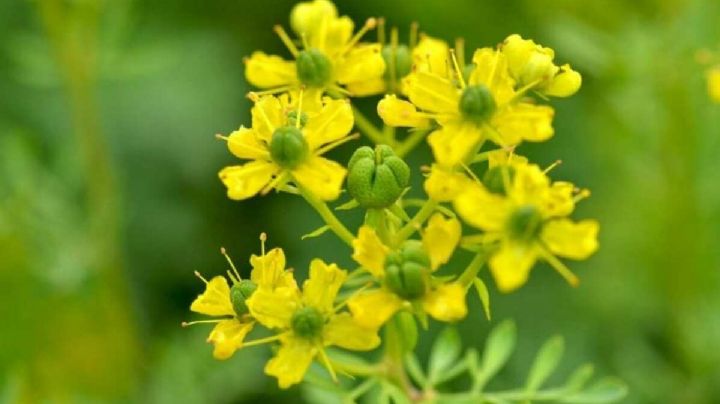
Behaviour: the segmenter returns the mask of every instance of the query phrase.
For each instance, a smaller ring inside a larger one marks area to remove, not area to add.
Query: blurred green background
[[[235,160],[213,136],[250,123],[242,59],[256,49],[283,53],[271,25],[286,22],[292,1],[250,1],[8,0],[0,2],[0,359],[0,402],[296,402],[302,390],[277,391],[274,380],[261,374],[268,348],[246,349],[227,362],[214,362],[204,341],[209,328],[182,329],[179,322],[192,318],[187,307],[203,285],[191,274],[194,269],[213,276],[226,270],[218,247],[225,246],[247,274],[246,257],[259,250],[258,233],[268,232],[271,246],[283,246],[301,278],[313,253],[349,265],[348,249],[329,235],[300,243],[299,236],[319,226],[320,220],[299,198],[275,195],[239,203],[227,200],[216,171]],[[469,48],[491,45],[516,32],[555,49],[560,62],[569,62],[585,76],[582,91],[571,99],[556,101],[556,137],[544,145],[524,145],[518,151],[545,165],[560,157],[564,163],[553,172],[555,178],[572,180],[593,190],[593,197],[580,205],[577,217],[597,217],[602,223],[600,252],[586,262],[571,265],[583,280],[579,289],[570,288],[546,266],[537,266],[528,285],[512,295],[502,295],[492,288],[493,322],[483,319],[477,299],[469,297],[475,314],[458,325],[466,346],[481,346],[491,324],[513,317],[519,325],[519,349],[502,379],[521,380],[542,340],[558,332],[566,337],[569,352],[559,375],[587,361],[595,362],[599,375],[617,375],[629,384],[628,403],[720,403],[720,164],[720,105],[711,105],[705,90],[704,67],[695,63],[695,52],[720,44],[720,3],[714,0],[481,1],[477,0],[363,1],[338,0],[338,7],[357,21],[382,14],[405,35],[411,22],[418,21],[422,31],[450,40],[463,35]],[[355,146],[346,145],[331,156],[344,161]],[[422,336],[421,352],[427,351],[436,327]],[[410,158],[416,168],[429,156],[425,149]],[[374,100],[360,103],[372,112]],[[415,170],[415,193],[421,178]],[[357,215],[342,216],[357,224]]]

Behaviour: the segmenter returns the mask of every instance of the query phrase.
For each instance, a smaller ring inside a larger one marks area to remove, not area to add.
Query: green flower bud
[[[392,79],[391,74],[390,67],[394,65],[394,79],[398,81],[410,73],[412,65],[412,60],[410,52],[407,46],[403,45],[391,46],[393,45],[385,45],[382,49],[381,53],[387,67],[383,76],[386,81]]]
[[[290,126],[295,127],[297,126],[298,112],[297,110],[292,110],[287,113],[287,125]],[[300,112],[300,128],[303,128],[306,124],[308,120],[308,115],[304,112]]]
[[[300,163],[304,161],[308,153],[309,147],[301,131],[297,128],[293,126],[285,126],[275,130],[272,137],[270,145],[270,154],[273,161],[282,167],[291,169],[297,167]]]
[[[507,224],[507,229],[511,237],[516,240],[529,241],[538,237],[542,226],[542,217],[540,212],[534,205],[524,205],[517,209],[509,218]]]
[[[423,247],[422,242],[415,240],[410,240],[405,242],[399,251],[391,253],[387,256],[385,264],[385,285],[391,290],[399,296],[406,299],[415,299],[421,297],[425,292],[430,269],[430,261],[428,256]]]
[[[486,188],[491,192],[496,194],[507,195],[507,191],[505,188],[505,181],[507,180],[510,184],[513,182],[515,174],[515,169],[510,166],[496,166],[488,169],[483,176],[482,181]]]
[[[480,85],[469,86],[464,89],[459,102],[459,108],[463,116],[467,119],[477,123],[482,123],[491,117],[496,108],[496,104],[492,94],[486,85],[478,84]]]
[[[304,307],[297,310],[292,316],[291,323],[292,328],[295,334],[303,338],[312,339],[320,335],[324,324],[324,319],[321,313],[315,307]]]
[[[235,312],[238,317],[248,313],[249,311],[245,301],[252,295],[257,288],[256,284],[249,280],[241,280],[240,282],[233,285],[230,290],[230,297]]]
[[[332,70],[332,65],[330,61],[320,50],[314,49],[307,49],[299,53],[296,59],[296,65],[297,75],[301,83],[314,87],[322,87],[330,81]]]
[[[384,145],[379,145],[375,149],[365,146],[357,149],[349,161],[347,183],[349,194],[364,208],[382,208],[387,207],[394,203],[408,185],[410,174],[410,170],[407,164],[400,158],[395,155],[391,147]]]

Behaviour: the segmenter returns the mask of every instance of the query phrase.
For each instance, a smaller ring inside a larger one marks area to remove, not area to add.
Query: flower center
[[[389,80],[393,79],[397,81],[409,74],[412,66],[412,62],[410,52],[407,46],[403,45],[385,45],[382,49],[381,54],[387,67],[383,76],[385,80]],[[390,72],[391,66],[394,66],[394,72]],[[394,76],[390,74],[394,73]]]
[[[430,262],[429,258],[424,250],[421,242],[416,240],[410,240],[405,242],[399,251],[391,253],[387,256],[385,264],[385,284],[388,288],[399,296],[405,299],[415,299],[420,297],[425,294],[426,288],[427,278],[429,274]]]
[[[295,334],[303,338],[312,339],[320,335],[324,324],[324,319],[321,313],[315,307],[304,307],[297,310],[293,315],[291,321],[292,328]]]
[[[332,70],[332,65],[329,59],[320,51],[316,49],[307,49],[299,53],[296,59],[297,76],[302,83],[308,86],[317,87],[322,87],[330,81]]]
[[[300,129],[293,126],[287,126],[276,129],[273,134],[270,145],[270,154],[273,161],[282,167],[291,169],[297,167],[300,163],[304,161],[308,153],[308,145]]]
[[[493,193],[503,195],[507,195],[507,191],[505,185],[506,180],[510,184],[512,184],[515,174],[515,169],[510,166],[495,166],[487,170],[483,176],[482,181],[486,188]]]
[[[308,120],[308,115],[304,112],[300,112],[297,110],[292,110],[287,113],[287,125],[293,127],[298,127],[303,128],[306,124]],[[297,124],[298,116],[299,114],[299,125]]]
[[[463,91],[460,99],[459,106],[460,111],[465,118],[476,123],[482,123],[491,117],[496,108],[495,100],[487,86],[480,84],[467,87]]]
[[[538,237],[542,222],[542,217],[538,209],[532,205],[524,205],[517,209],[510,217],[507,224],[507,229],[511,237],[516,240],[529,241]]]
[[[249,312],[246,301],[254,292],[258,288],[256,284],[249,280],[241,280],[240,282],[233,285],[230,291],[230,296],[233,307],[236,314],[239,317]]]

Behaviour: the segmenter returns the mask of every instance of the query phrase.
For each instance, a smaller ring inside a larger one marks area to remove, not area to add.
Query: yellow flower
[[[579,90],[582,80],[581,75],[572,69],[569,64],[557,66],[553,63],[554,53],[552,49],[541,46],[530,40],[525,40],[520,35],[514,34],[506,38],[499,48],[507,58],[510,73],[520,87],[529,86],[541,93],[549,96],[564,97],[570,96]]]
[[[209,316],[221,318],[212,320],[203,320],[182,324],[187,325],[198,323],[216,323],[208,338],[208,342],[214,345],[213,356],[217,359],[222,360],[230,358],[236,350],[240,349],[246,336],[253,328],[255,320],[249,312],[246,301],[259,288],[271,290],[277,287],[290,287],[295,284],[291,273],[285,270],[285,260],[283,251],[278,247],[259,257],[254,254],[251,258],[252,271],[250,279],[242,279],[229,257],[222,251],[234,271],[227,273],[232,285],[231,287],[224,276],[215,276],[209,282],[196,271],[196,275],[206,284],[205,291],[194,300],[190,307],[191,311]]]
[[[332,200],[338,198],[347,169],[337,163],[321,157],[323,153],[350,139],[348,135],[353,125],[353,114],[348,101],[325,99],[321,110],[308,114],[287,105],[284,99],[271,96],[264,96],[257,99],[252,110],[252,128],[241,127],[226,138],[229,149],[237,158],[252,160],[242,165],[226,167],[219,172],[219,177],[227,188],[228,198],[241,200],[266,193],[273,189],[281,189],[287,182],[291,181],[323,200]]]
[[[521,99],[525,90],[515,92],[515,82],[509,75],[505,54],[489,48],[484,48],[476,51],[473,57],[472,71],[466,84],[457,65],[454,78],[434,72],[416,71],[405,78],[404,87],[411,103],[421,111],[415,111],[397,100],[388,100],[386,110],[381,116],[387,125],[410,126],[414,123],[425,123],[418,118],[433,118],[442,126],[427,137],[437,163],[445,167],[455,167],[477,150],[484,140],[489,139],[502,146],[511,146],[523,141],[544,141],[553,135],[552,120],[554,112],[551,107],[532,104]],[[414,118],[409,122],[407,116]]]
[[[410,39],[408,45],[398,43],[398,32],[396,27],[392,29],[390,43],[384,44],[384,35],[381,36],[382,54],[386,64],[386,68],[384,76],[385,88],[383,92],[391,94],[400,93],[404,94],[402,80],[412,71],[434,72],[447,75],[449,48],[446,42],[424,34],[420,34],[420,40],[415,43],[417,35],[417,25],[413,24],[409,35]]]
[[[338,17],[336,7],[328,0],[317,0],[297,4],[291,13],[291,27],[302,39],[303,49],[299,50],[280,25],[274,28],[295,59],[290,61],[258,51],[253,53],[246,61],[246,79],[256,87],[269,89],[273,92],[289,91],[293,98],[297,97],[301,87],[306,88],[302,99],[310,111],[319,106],[320,96],[327,91],[333,94],[349,93],[354,96],[363,96],[381,93],[384,86],[382,78],[385,68],[380,45],[376,43],[359,43],[362,36],[376,25],[375,19],[369,19],[359,32],[353,35],[353,22],[346,16]]]
[[[348,300],[348,306],[354,317],[361,325],[371,328],[379,327],[392,317],[399,310],[407,308],[422,316],[426,313],[440,321],[456,321],[465,317],[467,310],[465,299],[465,287],[455,282],[445,282],[431,276],[440,266],[448,261],[459,242],[461,234],[461,224],[454,218],[447,219],[440,214],[436,214],[430,220],[423,233],[422,241],[413,240],[407,241],[396,251],[392,251],[383,244],[373,229],[368,226],[362,226],[357,237],[353,243],[354,252],[353,257],[358,263],[375,277],[381,287],[356,294]]]
[[[519,159],[513,163],[491,167],[483,179],[483,183],[475,182],[454,200],[454,206],[458,214],[470,225],[484,231],[481,239],[494,245],[489,262],[490,269],[501,291],[509,292],[523,285],[527,280],[531,268],[538,259],[545,260],[572,284],[577,284],[578,280],[555,255],[578,260],[586,258],[597,250],[598,223],[592,219],[574,222],[566,218],[573,211],[575,202],[587,194],[574,195],[574,185],[566,182],[558,182],[551,184],[545,173],[536,166],[524,163]]]
[[[710,96],[713,101],[720,103],[720,66],[716,66],[708,70],[707,74],[707,78],[708,90]]]
[[[340,269],[334,264],[329,265],[318,259],[311,261],[309,279],[304,283],[302,294],[296,285],[273,288],[259,288],[247,301],[250,312],[259,323],[278,332],[271,340],[279,340],[281,345],[275,356],[265,366],[265,373],[277,377],[280,388],[286,388],[301,381],[312,361],[318,355],[332,373],[324,348],[332,345],[352,350],[371,350],[378,346],[380,342],[376,329],[363,328],[346,312],[339,313],[334,303],[336,296],[346,277],[346,271]]]
[[[467,185],[470,181],[463,173],[441,166],[437,164],[433,164],[427,177],[424,183],[424,188],[429,197],[434,200],[440,202],[448,202],[453,200],[460,192],[464,190]]]

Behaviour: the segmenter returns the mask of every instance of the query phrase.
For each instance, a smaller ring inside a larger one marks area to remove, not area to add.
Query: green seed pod
[[[349,173],[347,179],[348,193],[364,208],[384,208],[393,204],[409,184],[410,170],[407,164],[400,158],[395,155],[391,147],[384,145],[379,145],[375,149],[365,146],[356,150],[348,164]]]
[[[230,297],[235,312],[238,317],[248,313],[249,311],[245,301],[252,295],[257,288],[256,284],[249,280],[241,280],[240,282],[233,285],[230,290]]]
[[[314,87],[323,87],[330,80],[332,73],[332,65],[330,61],[320,50],[314,49],[309,49],[300,52],[296,59],[296,65],[297,75],[301,83]]]
[[[324,319],[321,313],[315,307],[304,307],[297,310],[293,315],[291,321],[292,328],[295,334],[303,338],[312,339],[320,335],[324,324]]]
[[[412,66],[412,60],[410,52],[407,46],[403,45],[391,46],[393,45],[385,45],[382,49],[381,53],[387,67],[383,76],[385,80],[389,80],[394,79],[398,81],[410,73]],[[391,74],[390,67],[394,65],[394,77]]]
[[[399,251],[391,253],[387,256],[385,264],[385,284],[388,288],[401,297],[407,299],[415,299],[421,297],[425,292],[430,269],[430,260],[423,248],[422,242],[415,240],[410,240],[405,242]]]
[[[486,188],[491,192],[497,194],[506,195],[505,183],[506,179],[503,177],[507,176],[508,183],[512,184],[515,174],[515,169],[510,166],[496,166],[488,169],[483,176],[482,181]]]
[[[491,117],[496,108],[496,104],[492,94],[487,86],[480,84],[478,85],[470,86],[464,89],[459,102],[459,108],[464,117],[467,119],[477,123],[482,123]]]
[[[273,161],[282,167],[291,169],[297,167],[300,163],[304,161],[308,153],[309,147],[301,131],[297,128],[293,126],[285,126],[275,130],[272,137],[270,145],[270,154]]]
[[[542,216],[539,210],[534,205],[524,205],[515,210],[508,220],[507,224],[507,228],[510,235],[514,240],[529,241],[538,237],[542,226]]]

